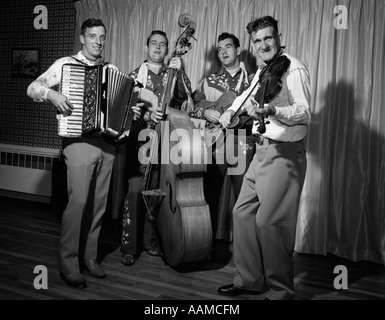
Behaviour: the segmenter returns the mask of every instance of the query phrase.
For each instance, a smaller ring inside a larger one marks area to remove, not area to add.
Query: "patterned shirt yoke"
[[[222,94],[229,91],[234,92],[238,96],[245,90],[248,88],[253,78],[254,74],[249,74],[246,70],[246,73],[241,67],[233,77],[223,66],[220,71],[212,74],[204,78],[198,86],[197,90],[193,94],[194,103],[197,104],[202,100],[213,101],[213,102],[219,99]],[[198,105],[194,112],[190,113],[191,117],[199,119],[204,119],[204,112],[207,108]],[[244,77],[241,79],[242,75]]]

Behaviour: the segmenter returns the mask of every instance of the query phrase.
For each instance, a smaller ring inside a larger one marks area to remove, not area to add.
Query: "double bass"
[[[153,149],[153,154],[162,160],[158,166],[158,189],[152,190],[144,190],[143,193],[148,210],[152,211],[159,244],[163,256],[169,266],[175,266],[189,262],[206,260],[210,258],[212,249],[212,231],[209,207],[205,200],[203,185],[203,178],[206,171],[205,159],[207,155],[206,147],[202,137],[195,128],[187,112],[169,107],[176,78],[176,70],[169,68],[167,83],[161,102],[162,113],[166,116],[155,127],[158,139],[158,147]],[[186,28],[177,41],[174,56],[180,56],[188,52],[191,46],[189,41],[195,31],[195,22],[192,16],[185,14],[179,17],[178,22],[180,26]],[[150,206],[150,197],[156,197]],[[177,157],[182,154],[182,159]]]

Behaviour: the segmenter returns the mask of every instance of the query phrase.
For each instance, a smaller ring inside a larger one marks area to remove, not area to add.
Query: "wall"
[[[60,147],[60,141],[57,134],[57,121],[55,117],[56,109],[48,103],[35,103],[26,94],[27,87],[33,79],[29,78],[18,78],[12,77],[12,49],[35,48],[39,50],[39,61],[40,73],[46,70],[57,58],[71,54],[73,49],[76,14],[74,3],[70,1],[48,0],[39,1],[35,0],[13,1],[2,1],[0,17],[0,69],[2,73],[0,80],[0,144],[7,144],[56,149]],[[34,26],[34,20],[39,14],[34,12],[34,8],[39,5],[43,5],[47,8],[48,16],[48,28],[36,30]]]
[[[0,195],[8,196],[46,202],[50,199],[52,191],[52,168],[60,146],[60,140],[57,133],[56,109],[48,103],[35,103],[26,94],[27,87],[35,78],[14,77],[13,70],[13,58],[12,51],[16,49],[37,49],[39,54],[38,75],[46,70],[57,58],[71,54],[73,49],[76,14],[74,3],[70,1],[47,0],[41,1],[34,0],[14,1],[7,0],[2,2],[0,14],[0,68],[2,72],[0,80]],[[34,11],[35,7],[41,5],[46,7],[48,20],[47,29],[35,29],[34,20],[42,12]]]

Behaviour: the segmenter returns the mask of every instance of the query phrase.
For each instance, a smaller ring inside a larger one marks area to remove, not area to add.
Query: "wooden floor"
[[[213,258],[209,261],[173,268],[166,265],[161,258],[143,254],[134,266],[128,267],[121,264],[119,247],[120,231],[120,221],[104,218],[100,241],[100,255],[101,263],[108,275],[106,279],[95,279],[86,274],[88,288],[81,290],[69,287],[59,278],[57,256],[57,250],[60,231],[60,219],[51,215],[50,206],[45,204],[0,197],[0,300],[50,300],[54,299],[65,300],[148,300],[263,300],[265,295],[244,295],[232,298],[217,295],[218,287],[232,282],[235,269],[231,253],[231,246],[219,240],[214,245]],[[327,256],[295,254],[295,272],[296,300],[385,300],[385,266],[368,262],[355,263],[333,256]],[[333,286],[334,277],[338,276],[332,272],[337,265],[345,265],[349,273],[348,290],[336,290]],[[38,275],[33,273],[36,265],[45,265],[48,270],[48,290],[35,290],[33,284],[34,278]]]

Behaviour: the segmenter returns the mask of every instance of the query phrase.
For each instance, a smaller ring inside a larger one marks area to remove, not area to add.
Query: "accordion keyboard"
[[[83,129],[83,115],[84,89],[85,69],[81,66],[77,67],[73,65],[64,65],[62,70],[62,74],[61,93],[67,97],[72,104],[74,108],[69,116],[58,115],[59,125],[59,136],[66,137],[81,137]]]
[[[70,116],[58,115],[59,136],[72,138],[87,137],[103,137],[107,139],[116,139],[125,131],[130,129],[133,112],[129,103],[134,97],[134,80],[126,74],[116,69],[103,65],[87,66],[72,64],[64,64],[62,67],[62,76],[59,91],[68,98],[74,108]],[[136,100],[132,102],[136,105]]]

